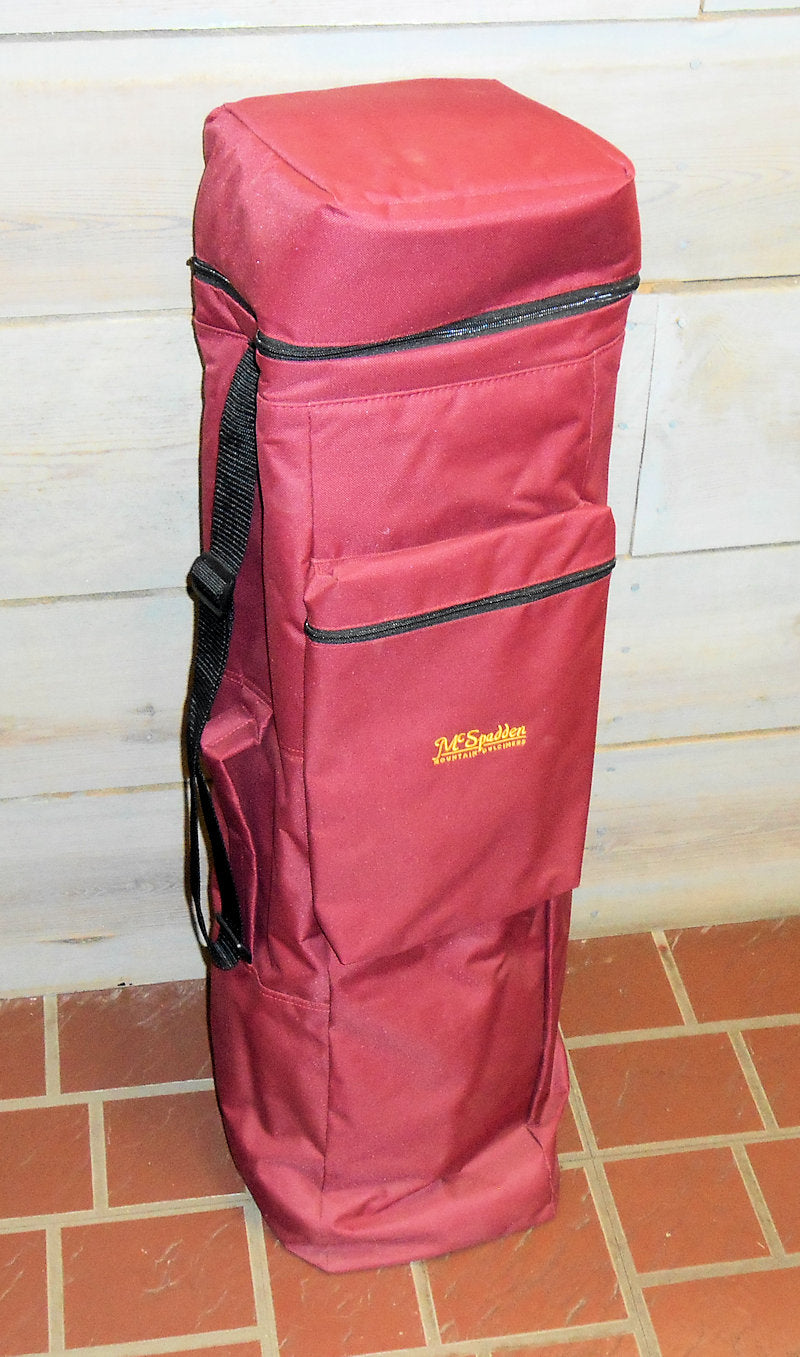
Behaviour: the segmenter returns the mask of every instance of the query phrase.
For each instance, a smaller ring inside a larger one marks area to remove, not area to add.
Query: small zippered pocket
[[[305,752],[307,805],[315,912],[338,957],[346,963],[390,954],[513,914],[574,887],[579,879],[591,777],[608,577],[613,567],[613,521],[609,509],[583,504],[566,513],[382,555],[312,562],[306,590]]]
[[[311,640],[321,644],[352,644],[385,638],[506,608],[522,606],[602,579],[611,573],[616,561],[612,560],[554,579],[506,591],[463,603],[453,604],[405,617],[351,627],[327,629],[315,627],[307,620],[304,629]]]
[[[466,317],[455,322],[404,335],[361,344],[333,345],[303,345],[276,340],[258,331],[255,340],[258,351],[268,358],[292,362],[313,362],[379,355],[450,343],[544,323],[552,320],[584,314],[612,305],[630,296],[638,288],[639,274],[628,277]],[[194,277],[222,291],[255,318],[255,312],[249,303],[226,277],[212,266],[195,257],[190,262]]]

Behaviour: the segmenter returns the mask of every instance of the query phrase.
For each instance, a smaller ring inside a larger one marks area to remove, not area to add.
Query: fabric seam
[[[233,337],[241,339],[244,343],[246,347],[253,342],[242,330],[236,327],[230,328],[214,324],[203,319],[195,314],[193,317],[193,321],[196,327],[221,335],[232,338]]]
[[[252,973],[261,994],[267,998],[276,1000],[289,1006],[323,1014],[327,1014],[329,1010],[329,1003],[321,1000],[317,1001],[305,999],[298,996],[293,996],[270,988],[263,983],[254,965],[251,963],[248,968]]]
[[[318,567],[330,566],[334,567],[347,562],[391,561],[393,557],[404,556],[411,552],[425,553],[446,543],[467,542],[482,534],[474,532],[443,538],[437,538],[433,541],[413,544],[405,547],[399,547],[383,552],[358,552],[346,555],[319,557],[311,557],[310,565],[314,570]],[[609,510],[609,505],[594,503],[580,499],[576,505],[553,514],[544,515],[532,520],[519,520],[515,527],[525,522],[526,527],[530,527],[533,522],[540,523],[549,518],[566,517],[587,508],[596,510],[598,515]],[[495,531],[507,531],[511,525],[505,524]],[[597,566],[604,563],[596,561]]]
[[[583,501],[585,488],[594,449],[596,414],[598,391],[596,354],[593,354],[591,367],[592,375],[592,398],[587,446],[580,489],[580,496]]]
[[[618,334],[609,342],[589,351],[578,359],[538,365],[505,373],[492,374],[487,376],[408,388],[404,390],[318,400],[309,399],[292,401],[271,398],[268,390],[260,391],[258,397],[272,408],[297,408],[304,405],[310,410],[369,403],[402,400],[417,396],[428,396],[444,390],[457,389],[468,389],[474,386],[482,386],[525,378],[535,374],[579,368],[618,343]]]

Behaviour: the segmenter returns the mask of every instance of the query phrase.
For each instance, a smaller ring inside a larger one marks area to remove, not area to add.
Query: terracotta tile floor
[[[211,1085],[202,983],[186,982],[68,995],[0,1000],[0,1357],[62,1353],[85,1357],[168,1357],[189,1352],[213,1357],[599,1357],[798,1357],[800,1348],[800,916],[786,920],[572,942],[562,1024],[573,1068],[572,1104],[561,1132],[562,1194],[557,1220],[537,1230],[425,1263],[331,1278],[292,1256],[265,1229],[228,1156]]]

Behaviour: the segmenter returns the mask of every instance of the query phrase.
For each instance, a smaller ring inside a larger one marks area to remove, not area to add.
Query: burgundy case
[[[552,1216],[557,1196],[555,1133],[569,1083],[557,1026],[572,889],[579,883],[591,778],[607,591],[614,558],[614,525],[605,497],[615,386],[629,297],[638,283],[639,229],[631,164],[594,133],[493,81],[441,79],[252,98],[215,110],[205,128],[206,167],[197,202],[193,272],[195,328],[204,367],[202,439],[203,552],[191,572],[199,623],[187,734],[194,818],[204,818],[212,852],[211,1015],[216,1086],[233,1156],[272,1229],[295,1252],[328,1270],[345,1270],[427,1257],[531,1226]],[[200,898],[196,842],[191,875]]]

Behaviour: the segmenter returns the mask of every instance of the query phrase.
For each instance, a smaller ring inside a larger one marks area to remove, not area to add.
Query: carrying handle
[[[186,581],[196,606],[195,645],[185,727],[185,743],[189,788],[188,877],[193,910],[211,962],[220,969],[228,970],[253,957],[243,940],[241,910],[224,837],[201,761],[201,740],[227,666],[234,621],[234,590],[248,541],[257,482],[256,403],[259,372],[254,346],[248,346],[234,372],[221,418],[209,548],[194,561]],[[221,907],[213,913],[216,927],[209,932],[203,907],[200,859],[200,819],[205,827]]]

